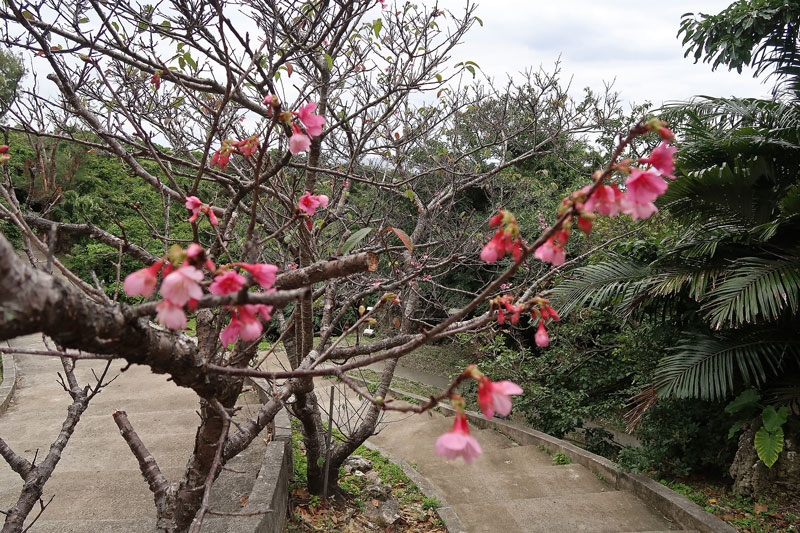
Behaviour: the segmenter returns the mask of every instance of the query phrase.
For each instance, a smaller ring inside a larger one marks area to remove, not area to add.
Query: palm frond
[[[715,289],[701,309],[706,312],[713,328],[718,329],[724,326],[737,326],[758,321],[775,321],[787,311],[796,313],[800,302],[800,257],[790,256],[785,258],[773,259],[748,257],[737,260],[726,270],[726,279]]]
[[[700,266],[698,267],[677,267],[662,269],[655,275],[651,289],[652,294],[662,296],[677,295],[686,287],[689,297],[696,301],[702,300],[710,289],[714,287],[716,281],[726,270],[717,266]]]
[[[770,335],[762,330],[754,334],[738,335],[726,338],[702,333],[686,333],[675,347],[660,362],[656,370],[655,385],[660,397],[697,398],[715,401],[725,399],[739,382],[745,386],[759,386],[792,361],[796,364],[800,357],[800,339],[788,338],[777,333]]]
[[[566,315],[577,307],[590,306],[590,307],[629,306],[635,297],[645,291],[650,283],[651,272],[647,264],[621,258],[619,259],[581,267],[571,271],[570,277],[559,283],[552,292],[552,298],[557,304],[562,315]]]

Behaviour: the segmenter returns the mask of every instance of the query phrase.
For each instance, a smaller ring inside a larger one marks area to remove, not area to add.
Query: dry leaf
[[[718,501],[718,500],[714,498],[710,498],[708,501],[708,503],[712,504],[716,504]]]
[[[241,507],[245,507],[248,502],[249,498],[249,495],[246,495],[242,497],[241,496],[240,501]]]
[[[308,488],[302,487],[298,487],[292,491],[292,496],[295,498],[302,498],[306,499],[310,498],[310,494],[307,489]]]
[[[379,507],[380,505],[380,501],[376,499],[372,499],[372,501],[371,502],[374,507]]]
[[[768,511],[768,505],[761,503],[756,503],[754,506],[754,510],[756,514],[762,513]]]

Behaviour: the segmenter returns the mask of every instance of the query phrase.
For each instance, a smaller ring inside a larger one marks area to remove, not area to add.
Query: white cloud
[[[722,69],[712,72],[708,64],[694,64],[692,58],[683,58],[684,51],[677,34],[682,13],[690,12],[718,13],[733,0],[723,0],[655,2],[651,3],[629,0],[564,0],[557,2],[496,0],[481,1],[475,14],[484,21],[483,27],[477,26],[466,37],[463,44],[454,54],[454,62],[469,59],[477,62],[486,74],[500,80],[531,67],[544,66],[547,70],[560,56],[564,78],[573,78],[573,88],[578,90],[586,86],[601,90],[604,82],[616,81],[614,86],[624,100],[635,102],[651,101],[655,104],[686,99],[694,95],[765,97],[769,95],[771,85],[753,79],[750,72],[739,74]],[[440,7],[457,12],[465,6],[464,0],[439,0]]]

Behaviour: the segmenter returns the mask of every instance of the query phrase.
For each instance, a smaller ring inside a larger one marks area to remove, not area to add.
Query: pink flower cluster
[[[482,260],[488,263],[493,263],[507,254],[505,253],[511,253],[514,261],[520,261],[522,254],[522,242],[519,227],[513,214],[509,210],[499,209],[499,213],[490,219],[489,228],[499,227],[498,228],[491,240],[483,247],[480,256]]]
[[[311,195],[309,191],[305,191],[305,194],[301,196],[298,202],[298,209],[300,210],[309,216],[315,215],[318,208],[322,208],[323,209],[327,207],[329,203],[329,199],[327,195]]]
[[[318,137],[322,132],[322,127],[325,123],[326,119],[324,117],[314,114],[318,103],[313,102],[301,105],[298,112],[291,112],[302,124],[305,129],[305,134],[296,123],[292,123],[292,128],[293,134],[290,138],[289,143],[290,153],[297,154],[309,150],[311,143],[310,137]]]
[[[513,304],[513,297],[510,295],[503,295],[490,300],[490,309],[497,309],[498,313],[498,322],[501,326],[505,323],[506,317],[506,313],[510,314],[511,318],[511,324],[515,326],[518,322],[521,314],[525,306]]]
[[[189,219],[189,223],[194,223],[197,219],[201,212],[202,213],[207,215],[211,224],[215,226],[218,225],[218,220],[211,206],[203,203],[195,196],[188,196],[185,200],[185,207],[192,212],[192,215]]]
[[[462,397],[454,394],[450,396],[453,407],[457,410],[453,429],[440,436],[436,441],[434,449],[435,453],[450,460],[462,457],[467,464],[472,464],[473,460],[480,456],[482,452],[480,445],[470,434],[465,413],[465,403]],[[463,373],[461,379],[475,379],[478,383],[478,401],[480,409],[487,418],[491,418],[496,414],[500,416],[508,416],[512,408],[511,396],[523,394],[522,388],[510,381],[493,382],[479,371],[475,365],[470,365]]]
[[[9,149],[9,145],[3,145],[1,146],[0,147],[0,164],[6,164],[10,159],[10,155],[7,153]]]
[[[549,337],[544,323],[549,320],[556,321],[560,321],[560,317],[556,310],[551,307],[548,300],[541,298],[534,299],[534,304],[538,305],[538,310],[535,306],[531,310],[531,315],[535,320],[538,316],[538,328],[535,337],[535,343],[540,347],[545,347],[549,345]]]
[[[639,159],[639,163],[647,166],[643,168],[631,168],[632,160],[621,161],[614,169],[628,176],[625,182],[625,193],[615,184],[601,184],[588,196],[594,185],[589,185],[572,194],[570,198],[564,198],[557,214],[561,216],[574,206],[578,214],[576,222],[578,229],[588,235],[591,231],[595,215],[615,216],[621,213],[629,214],[635,220],[648,218],[659,210],[653,202],[668,189],[668,185],[664,178],[674,179],[674,155],[677,149],[667,143],[675,138],[660,120],[653,120],[643,126],[642,131],[657,131],[664,141],[653,152],[650,157]],[[566,256],[564,248],[569,239],[573,220],[571,216],[566,218],[560,228],[535,250],[534,255],[537,259],[558,266],[565,262]],[[485,246],[484,251],[489,247],[497,248],[497,235]],[[482,254],[482,258],[491,263],[495,257],[492,253]],[[598,171],[595,175],[596,180],[602,179],[602,174]],[[544,220],[540,217],[540,224]]]
[[[453,460],[461,456],[467,464],[472,464],[472,462],[482,454],[482,449],[476,439],[470,435],[466,417],[464,413],[460,412],[456,414],[453,429],[442,435],[438,438],[435,444],[434,450],[436,454],[444,457],[448,460]]]
[[[259,147],[258,135],[254,135],[246,139],[238,141],[233,143],[233,145],[245,158],[249,158],[249,156],[255,152]]]
[[[212,157],[210,165],[213,167],[216,166],[224,173],[227,169],[231,154],[237,151],[233,144],[233,141],[229,139],[225,139],[222,143],[220,148]]]
[[[259,338],[263,331],[263,325],[257,317],[258,314],[266,321],[271,320],[272,306],[257,304],[246,304],[239,306],[235,306],[230,310],[231,316],[231,320],[227,327],[221,332],[220,337],[222,344],[226,346],[234,342],[239,338],[243,341],[253,341]]]
[[[238,267],[250,274],[253,280],[265,290],[272,289],[278,269],[276,265],[261,263],[256,264],[238,263],[217,269],[213,262],[205,256],[205,250],[194,242],[185,252],[179,247],[170,251],[169,258],[161,258],[152,265],[129,274],[124,280],[123,288],[127,295],[151,297],[158,283],[158,275],[163,271],[160,292],[164,299],[156,306],[157,321],[168,328],[176,330],[185,329],[187,321],[184,307],[194,311],[203,295],[202,283],[205,273],[200,269],[204,267],[214,276],[209,286],[209,292],[218,296],[237,292],[248,287],[247,279],[232,267]],[[219,336],[225,346],[239,338],[246,341],[257,339],[264,330],[258,316],[267,321],[271,320],[272,306],[258,304],[247,304],[231,307],[231,321]]]

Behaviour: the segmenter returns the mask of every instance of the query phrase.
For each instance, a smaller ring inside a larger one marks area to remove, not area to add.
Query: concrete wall
[[[0,386],[0,415],[2,415],[8,408],[15,392],[17,384],[16,368],[14,354],[4,354],[2,360],[3,380]]]
[[[237,529],[237,531],[253,531],[257,533],[284,533],[286,522],[289,492],[289,482],[293,469],[290,420],[287,413],[283,409],[275,416],[273,439],[267,446],[260,470],[246,505],[241,513],[272,511],[255,517],[250,527]],[[262,402],[266,402],[271,397],[270,390],[265,380],[257,378],[247,380],[255,387]]]

